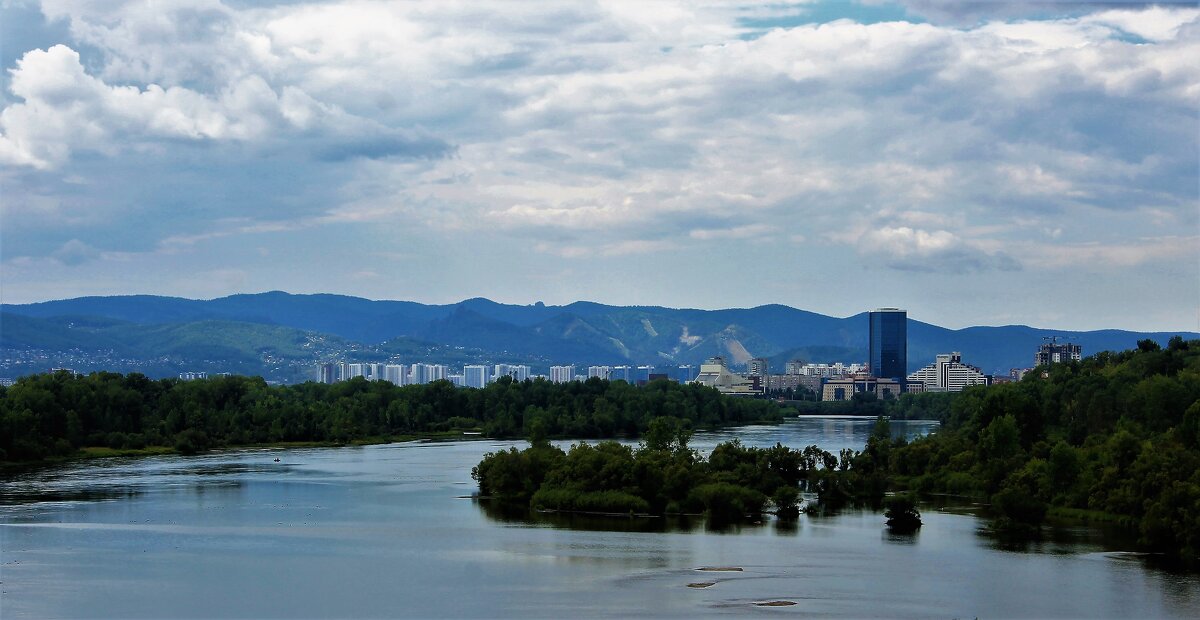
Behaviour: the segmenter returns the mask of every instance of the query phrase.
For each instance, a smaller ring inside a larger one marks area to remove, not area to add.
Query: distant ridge
[[[260,358],[271,356],[258,350],[275,349],[299,354],[319,348],[331,355],[355,355],[355,348],[375,351],[384,342],[398,339],[446,357],[453,350],[485,351],[499,360],[535,360],[547,363],[693,365],[719,353],[738,364],[748,355],[770,358],[775,369],[794,356],[817,362],[862,361],[867,357],[866,312],[841,319],[777,304],[737,309],[706,310],[640,306],[615,306],[581,300],[564,306],[504,304],[477,297],[454,304],[432,305],[409,301],[378,301],[332,294],[295,294],[273,291],[203,300],[142,295],[78,298],[0,307],[0,349],[57,351],[72,348],[108,347],[136,357],[178,352],[170,340],[186,333],[193,348],[202,348],[203,339],[230,344],[215,325],[234,324],[269,326],[283,331],[237,327],[248,338],[256,339],[258,349],[239,348],[243,366],[252,365],[253,351]],[[909,370],[931,362],[936,354],[960,350],[965,361],[992,373],[1006,374],[1010,368],[1028,367],[1043,336],[1061,336],[1081,345],[1085,354],[1133,348],[1138,340],[1149,338],[1164,343],[1177,333],[1188,339],[1200,338],[1196,332],[1071,331],[1044,329],[1020,325],[948,329],[909,318]],[[123,334],[143,331],[152,324],[159,339],[138,339]],[[298,337],[321,343],[296,352],[291,347]],[[183,326],[201,323],[208,327],[185,330]],[[224,344],[206,348],[215,355]]]

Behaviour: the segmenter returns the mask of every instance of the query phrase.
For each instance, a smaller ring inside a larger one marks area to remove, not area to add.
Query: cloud
[[[1122,0],[972,0],[897,0],[909,13],[942,24],[966,26],[988,21],[1008,21],[1021,18],[1052,19],[1071,19],[1083,14],[1120,7],[1132,8],[1134,12],[1152,11],[1164,5],[1187,8],[1193,7],[1194,3],[1189,1],[1171,0],[1164,2],[1142,2]]]
[[[253,142],[273,140],[278,133],[295,133],[300,140],[324,134],[332,136],[317,148],[325,158],[340,159],[358,156],[371,158],[395,155],[442,156],[450,150],[444,142],[416,132],[391,129],[372,121],[351,116],[335,106],[321,104],[294,87],[285,87],[278,93],[259,76],[245,76],[212,97],[183,87],[138,86],[113,86],[87,74],[76,51],[64,45],[27,52],[12,72],[11,91],[24,102],[11,105],[0,112],[0,162],[46,169],[63,165],[73,150],[88,149],[110,155],[148,141],[164,140]]]
[[[693,229],[688,234],[692,239],[703,240],[738,239],[761,238],[770,235],[774,230],[771,226],[764,224],[750,224],[718,229]]]
[[[1190,260],[1195,261],[1200,243],[1200,235],[1187,236],[1166,236],[1105,243],[1093,242],[1086,243],[1044,244],[1029,245],[1024,255],[1029,263],[1040,266],[1059,269],[1081,267],[1092,269],[1128,268],[1151,263],[1173,262]]]
[[[949,276],[987,271],[1084,269],[1093,246],[1115,245],[1130,256],[1151,251],[1136,239],[1165,239],[1197,225],[1199,148],[1194,133],[1200,96],[1200,12],[1192,5],[909,3],[910,12],[933,16],[928,23],[857,23],[853,18],[803,24],[804,7],[731,2],[579,3],[399,3],[365,0],[307,3],[226,3],[210,0],[164,3],[47,0],[46,19],[70,30],[62,45],[24,51],[10,68],[10,98],[0,102],[0,180],[5,186],[3,239],[8,256],[51,256],[73,239],[87,247],[157,258],[167,251],[215,262],[206,252],[245,240],[277,257],[324,234],[344,234],[342,252],[385,252],[423,242],[434,270],[456,265],[451,248],[464,238],[482,253],[515,247],[571,258],[655,257],[684,265],[701,260],[735,261],[765,235],[809,241],[790,245],[785,260],[837,268],[857,256],[895,271],[932,271]],[[1032,238],[1056,260],[1026,260]],[[319,270],[311,276],[336,288],[346,279]],[[433,285],[450,287],[460,280],[441,276]]]
[[[967,273],[996,270],[1012,271],[1020,269],[1019,263],[1003,252],[988,251],[946,230],[925,230],[906,227],[890,227],[884,226],[841,237],[841,239],[853,242],[860,254],[874,260],[878,260],[888,267],[902,271],[938,273]]]
[[[76,239],[72,239],[66,243],[52,254],[52,257],[63,264],[71,266],[78,265],[99,256],[99,251]]]

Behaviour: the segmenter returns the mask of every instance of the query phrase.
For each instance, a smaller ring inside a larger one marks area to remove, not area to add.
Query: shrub
[[[205,432],[197,429],[187,429],[177,434],[174,447],[180,453],[186,455],[191,455],[207,449],[209,446],[209,438]]]
[[[687,503],[701,507],[712,519],[720,521],[736,521],[747,515],[756,515],[761,513],[766,502],[766,496],[752,489],[725,482],[719,482],[697,486],[689,495]]]

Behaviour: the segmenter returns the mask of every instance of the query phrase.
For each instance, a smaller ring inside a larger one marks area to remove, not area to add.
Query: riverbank
[[[441,442],[446,441],[515,440],[528,440],[528,436],[494,437],[485,435],[480,428],[458,430],[361,437],[344,442],[332,441],[288,441],[229,444],[214,446],[188,453],[172,446],[155,445],[138,448],[114,448],[103,446],[90,446],[82,447],[72,454],[25,461],[0,461],[0,472],[25,469],[45,465],[53,465],[87,459],[121,457],[142,457],[172,455],[187,456],[191,454],[210,453],[230,450],[307,448],[363,446],[415,441]],[[553,441],[583,441],[596,442],[608,440],[639,440],[641,435],[619,435],[612,437],[587,437],[553,436],[546,439]],[[780,424],[782,420],[754,420],[741,423],[718,426],[715,431],[727,431],[749,426],[772,426]]]
[[[197,453],[210,453],[251,449],[288,449],[357,446],[375,445],[413,441],[460,441],[486,439],[477,432],[467,431],[447,431],[443,432],[417,433],[389,436],[364,437],[346,442],[318,441],[289,441],[224,445],[212,447]],[[69,462],[101,458],[124,457],[143,457],[172,455],[187,456],[173,446],[148,446],[141,448],[115,448],[100,446],[90,446],[81,448],[73,454],[28,461],[0,461],[0,471],[22,470],[47,465],[55,465]]]

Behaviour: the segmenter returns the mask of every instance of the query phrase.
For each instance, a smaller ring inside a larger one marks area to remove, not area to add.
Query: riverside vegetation
[[[958,394],[913,394],[880,403],[864,403],[895,418],[933,418],[942,421],[941,430],[910,442],[890,439],[884,421],[862,450],[830,454],[815,448],[748,448],[735,443],[720,446],[705,460],[687,448],[687,429],[779,421],[785,411],[771,402],[726,398],[710,388],[659,381],[642,388],[597,380],[564,384],[502,380],[483,389],[458,389],[446,382],[401,387],[358,379],[333,385],[269,386],[259,378],[225,377],[196,381],[152,380],[138,374],[94,373],[83,378],[64,373],[29,376],[0,391],[0,461],[32,461],[78,454],[81,448],[192,452],[206,448],[279,442],[347,442],[474,430],[491,437],[531,437],[531,448],[490,455],[475,469],[483,492],[545,508],[650,513],[703,511],[730,516],[761,513],[769,505],[786,515],[793,510],[801,487],[816,493],[824,508],[858,500],[878,505],[887,490],[974,496],[988,502],[998,530],[1034,532],[1047,518],[1066,517],[1110,521],[1135,529],[1144,547],[1193,562],[1200,553],[1200,342],[1175,338],[1164,348],[1147,339],[1132,351],[1105,353],[1031,372],[1020,382],[968,389]],[[609,442],[560,451],[546,444],[546,437],[633,437],[646,434],[639,449]]]
[[[661,417],[684,420],[693,427],[706,428],[782,420],[785,410],[770,401],[730,399],[707,387],[656,381],[640,388],[621,381],[598,380],[557,384],[541,380],[517,382],[505,377],[481,389],[460,389],[445,381],[399,387],[387,382],[370,382],[360,378],[329,385],[310,382],[292,386],[269,386],[262,378],[233,376],[191,381],[172,379],[152,380],[140,374],[93,373],[84,377],[63,372],[22,377],[15,385],[0,389],[0,461],[28,462],[87,453],[101,454],[175,451],[186,454],[217,447],[296,442],[343,444],[358,441],[382,441],[419,436],[462,436],[463,430],[497,438],[526,436],[533,428],[541,435],[586,438],[635,437],[646,430],[653,419]]]
[[[780,518],[793,518],[799,514],[800,484],[817,493],[823,504],[843,505],[847,500],[882,496],[886,481],[877,475],[868,480],[860,473],[870,469],[864,462],[889,433],[886,421],[880,420],[863,453],[844,449],[838,456],[812,445],[800,450],[778,444],[769,448],[746,447],[736,440],[718,444],[706,459],[688,446],[690,432],[682,421],[669,418],[653,419],[642,443],[636,448],[613,441],[575,444],[566,452],[534,434],[530,447],[490,453],[471,471],[483,495],[505,502],[526,503],[535,510],[661,515],[703,513],[720,523],[759,518],[770,503]],[[861,463],[852,469],[855,458]]]
[[[976,496],[987,499],[999,530],[1032,530],[1052,516],[1119,522],[1137,531],[1142,546],[1196,564],[1200,551],[1200,340],[1187,341],[1175,336],[1164,349],[1150,339],[1139,342],[1138,349],[1119,353],[1103,352],[1076,363],[1057,364],[1030,373],[1020,382],[966,390],[959,394],[918,394],[902,396],[890,409],[895,417],[935,417],[943,422],[941,430],[910,443],[892,442],[882,456],[891,485],[924,493],[936,492]]]
[[[935,418],[943,422],[940,430],[911,442],[892,438],[882,417],[863,451],[844,451],[836,456],[815,448],[747,448],[735,442],[718,445],[706,460],[687,448],[686,422],[654,419],[642,445],[636,449],[613,442],[578,444],[565,452],[535,437],[529,449],[491,453],[473,470],[482,494],[508,501],[526,502],[534,509],[662,514],[700,511],[725,519],[757,518],[770,504],[783,515],[794,514],[800,488],[816,493],[820,509],[859,501],[879,508],[887,490],[972,496],[987,501],[995,530],[1036,536],[1049,516],[1114,522],[1135,530],[1143,547],[1196,565],[1200,548],[1200,343],[1175,337],[1164,350],[1151,340],[1141,341],[1137,350],[1097,354],[1078,362],[1058,364],[1031,372],[1021,382],[969,388],[961,393],[910,394],[893,401],[865,404],[899,418]],[[898,525],[915,526],[909,497],[889,504]]]

